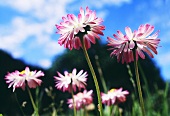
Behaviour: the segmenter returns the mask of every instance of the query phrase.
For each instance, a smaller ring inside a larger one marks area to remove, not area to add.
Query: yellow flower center
[[[112,89],[108,91],[108,93],[112,93],[117,89]]]
[[[19,73],[21,74],[25,74],[25,70],[24,70]]]
[[[21,75],[25,74],[25,70],[24,70],[20,72]],[[34,75],[33,74],[32,70],[31,73],[30,71],[28,76]]]
[[[81,26],[78,22],[77,24],[74,25],[74,28],[77,28]]]

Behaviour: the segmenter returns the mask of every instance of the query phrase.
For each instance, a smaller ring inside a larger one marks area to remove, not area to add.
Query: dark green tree
[[[128,72],[127,65],[127,64],[118,63],[116,57],[111,58],[110,55],[111,51],[107,50],[109,47],[105,45],[98,42],[94,45],[92,45],[92,47],[88,50],[91,61],[97,76],[100,88],[101,91],[104,92],[104,90],[102,87],[101,81],[99,77],[100,77],[100,75],[98,71],[98,66],[96,65],[96,61],[95,56],[98,56],[98,61],[102,70],[103,74],[103,77],[105,80],[107,87],[108,90],[114,88],[118,88],[122,87],[127,90],[131,92],[129,93],[134,93],[134,89],[131,79],[130,81],[130,76]],[[49,70],[49,71],[50,76],[57,75],[56,71],[58,71],[62,73],[66,70],[71,72],[73,68],[77,68],[75,69],[80,70],[82,69],[88,72],[87,88],[88,90],[92,89],[95,90],[93,79],[85,59],[82,49],[78,50],[66,50],[66,52],[60,56],[57,56],[54,61],[52,66]],[[165,84],[160,74],[160,72],[159,67],[157,67],[154,61],[146,55],[146,59],[142,60],[143,59],[139,59],[140,66],[142,70],[140,70],[140,78],[143,89],[146,85],[150,89],[148,90],[155,93],[157,88],[161,89],[165,89]],[[135,83],[135,77],[134,66],[133,62],[129,64],[132,73],[132,77]],[[130,110],[132,100],[128,100],[131,101],[126,103]],[[94,92],[95,103],[97,103],[97,97],[95,91]]]

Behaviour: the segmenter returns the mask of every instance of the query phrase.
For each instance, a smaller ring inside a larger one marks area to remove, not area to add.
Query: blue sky
[[[111,38],[114,32],[115,34],[117,30],[121,30],[123,33],[125,27],[128,26],[133,30],[137,29],[139,25],[149,23],[155,26],[155,31],[160,30],[159,38],[161,39],[160,46],[158,49],[158,55],[153,55],[155,56],[154,60],[156,64],[160,67],[161,73],[165,80],[170,80],[170,8],[170,0],[106,0],[15,0],[15,2],[12,0],[1,0],[0,3],[0,49],[4,50],[11,54],[14,58],[21,59],[28,63],[46,68],[50,67],[55,56],[63,53],[66,49],[62,46],[59,46],[57,42],[59,35],[55,34],[56,31],[55,24],[57,24],[61,21],[61,17],[66,15],[67,13],[71,13],[77,15],[81,6],[84,8],[88,5],[91,10],[96,10],[97,16],[103,18],[104,20],[103,24],[106,26],[106,30],[104,31],[104,35],[101,40],[104,43],[106,43],[106,39],[109,35]]]

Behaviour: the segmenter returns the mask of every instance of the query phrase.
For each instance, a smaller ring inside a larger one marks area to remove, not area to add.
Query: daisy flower
[[[43,81],[37,78],[45,75],[44,74],[42,71],[30,71],[29,67],[26,67],[25,70],[24,70],[21,72],[20,73],[17,69],[15,72],[9,73],[5,76],[6,83],[10,85],[8,87],[9,89],[12,85],[13,87],[13,92],[14,92],[16,88],[23,88],[21,89],[25,90],[26,83],[27,84],[29,88],[36,88],[36,86],[40,86],[42,82]]]
[[[95,38],[100,39],[99,35],[103,35],[102,29],[103,31],[105,28],[104,26],[100,25],[103,21],[102,19],[97,17],[96,14],[96,12],[91,10],[90,10],[87,6],[85,11],[84,11],[81,6],[80,11],[80,12],[77,17],[73,14],[68,14],[67,17],[62,17],[63,22],[60,22],[62,23],[56,25],[57,30],[58,29],[57,33],[60,34],[60,37],[58,41],[59,44],[62,45],[64,44],[64,47],[69,49],[72,50],[73,48],[78,49],[81,47],[82,47],[82,40],[85,44],[87,50],[88,49],[91,47],[91,41],[94,45],[95,43]]]
[[[72,91],[76,91],[76,87],[77,88],[80,90],[81,88],[85,88],[86,83],[87,79],[86,77],[88,76],[87,72],[84,72],[84,74],[82,69],[77,75],[76,72],[77,74],[77,70],[74,68],[72,72],[73,73],[67,73],[69,72],[65,71],[63,76],[61,73],[57,72],[58,73],[58,77],[54,76],[54,78],[56,82],[55,88],[56,87],[58,89],[63,91],[63,92],[67,91],[71,92],[71,88],[74,90]]]
[[[81,110],[80,109],[85,107],[86,106],[90,105],[93,101],[92,95],[93,91],[93,90],[88,91],[86,90],[82,91],[84,92],[80,92],[73,96],[74,98],[75,106],[77,110]],[[68,99],[68,102],[67,103],[69,104],[69,108],[73,109],[74,108],[73,103],[73,99]]]
[[[116,34],[113,34],[114,38],[116,38],[117,39],[113,39],[109,37],[107,38],[108,40],[108,46],[111,46],[110,50],[112,50],[111,56],[113,56],[113,55],[117,56],[118,61],[118,63],[121,59],[123,64],[125,62],[128,63],[134,61],[134,57],[135,57],[137,61],[139,56],[140,57],[143,59],[145,59],[145,55],[144,52],[148,54],[149,56],[153,58],[154,57],[152,53],[153,51],[156,55],[157,53],[157,48],[160,41],[160,40],[158,37],[157,39],[159,31],[155,32],[154,34],[150,35],[154,30],[154,26],[153,26],[149,24],[144,24],[146,25],[140,25],[138,29],[133,32],[132,31],[129,27],[126,27],[125,29],[126,35],[123,35],[121,31],[118,30],[117,32],[117,36]],[[134,56],[133,52],[135,52],[135,55],[137,56]]]
[[[126,91],[122,91],[122,88],[118,89],[113,89],[109,90],[107,94],[103,93],[101,93],[102,103],[108,105],[109,106],[115,104],[122,103],[120,102],[125,102],[126,100],[126,95],[130,94],[129,93],[126,89]]]

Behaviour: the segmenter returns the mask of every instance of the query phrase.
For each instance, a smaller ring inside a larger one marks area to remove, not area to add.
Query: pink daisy
[[[75,95],[74,96],[74,100],[76,109],[79,110],[84,107],[91,104],[93,101],[92,95],[93,91],[94,90],[91,90],[87,92],[87,90],[82,91],[84,92],[80,92]],[[73,109],[74,108],[73,103],[73,99],[68,99],[68,102],[67,103],[69,104],[69,108]]]
[[[103,31],[105,28],[104,26],[100,25],[103,21],[101,18],[96,17],[96,15],[95,11],[90,10],[87,6],[85,11],[81,8],[80,7],[80,12],[77,17],[73,14],[68,14],[67,17],[62,17],[63,21],[58,25],[56,25],[57,30],[58,29],[57,33],[60,34],[60,37],[58,41],[59,44],[62,45],[64,44],[64,47],[69,49],[72,50],[73,48],[78,49],[82,46],[81,42],[83,41],[81,40],[82,38],[84,42],[87,50],[88,49],[91,47],[90,41],[91,42],[94,44],[95,44],[95,38],[100,39],[99,35],[97,34],[103,35],[102,29]]]
[[[40,86],[42,82],[43,81],[37,78],[45,75],[44,74],[42,71],[30,71],[29,67],[26,67],[24,71],[20,72],[16,70],[15,72],[9,73],[5,76],[6,83],[10,84],[9,85],[8,87],[9,89],[12,85],[13,87],[13,93],[15,90],[15,88],[23,88],[21,89],[25,90],[26,83],[27,84],[29,88],[36,88],[36,86]]]
[[[135,52],[136,56],[135,57],[137,61],[139,56],[143,59],[145,59],[145,55],[144,52],[148,54],[149,56],[153,58],[154,57],[152,53],[153,51],[156,55],[157,54],[157,50],[156,50],[160,41],[160,39],[156,37],[158,37],[158,32],[160,31],[155,32],[154,34],[150,35],[154,30],[154,26],[153,26],[149,24],[144,24],[146,25],[140,25],[137,31],[132,32],[132,30],[128,27],[125,28],[126,35],[123,35],[121,31],[117,31],[117,35],[115,34],[112,35],[117,39],[113,39],[109,37],[108,38],[108,46],[111,46],[110,50],[113,50],[111,54],[111,56],[115,55],[116,57],[117,55],[118,63],[121,59],[123,64],[124,62],[129,63],[133,61],[134,61],[134,56],[133,52]]]
[[[129,93],[126,89],[126,91],[122,91],[122,88],[118,89],[113,89],[109,90],[107,94],[103,93],[101,93],[101,95],[102,103],[108,105],[109,106],[115,104],[122,103],[120,102],[125,102],[126,100],[126,95],[130,94]]]
[[[85,88],[86,83],[87,79],[86,77],[88,76],[87,72],[84,72],[84,74],[82,69],[77,75],[76,72],[77,74],[77,70],[74,68],[72,72],[73,73],[67,73],[69,72],[65,71],[63,76],[61,73],[57,72],[59,77],[54,76],[55,81],[56,79],[56,83],[55,87],[58,87],[56,88],[63,91],[63,92],[67,91],[71,92],[71,88],[74,90],[72,91],[76,91],[76,87],[77,88],[80,90],[81,88]]]

